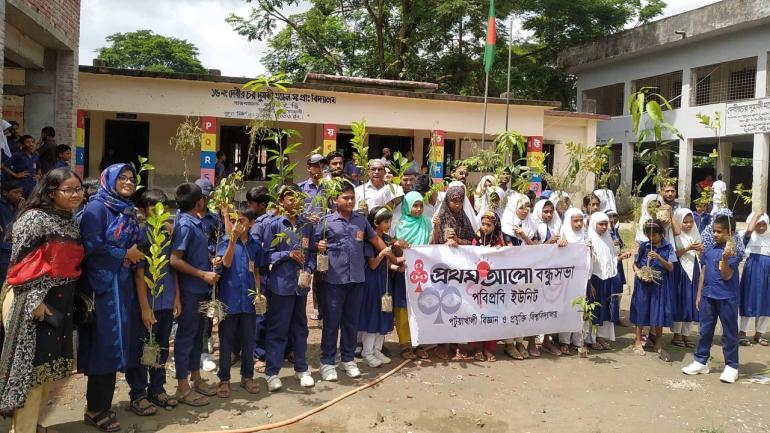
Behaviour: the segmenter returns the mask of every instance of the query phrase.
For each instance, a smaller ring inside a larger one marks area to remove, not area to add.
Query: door
[[[119,163],[133,163],[138,169],[139,165],[139,156],[148,157],[149,151],[149,122],[114,120],[105,120],[105,153],[102,161],[106,164],[108,161],[110,164]],[[141,184],[147,187],[147,177],[146,173],[142,178]],[[156,166],[160,162],[155,162]]]

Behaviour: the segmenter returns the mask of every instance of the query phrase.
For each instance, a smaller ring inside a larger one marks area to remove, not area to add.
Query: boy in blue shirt
[[[38,155],[34,152],[35,142],[33,137],[29,135],[25,135],[20,138],[22,145],[22,151],[15,153],[11,159],[11,165],[14,177],[20,181],[22,185],[24,198],[28,197],[31,191],[34,187],[40,174],[40,163]]]
[[[200,304],[208,299],[211,288],[219,280],[219,275],[213,271],[208,251],[209,240],[207,230],[198,216],[204,209],[205,203],[201,188],[192,183],[183,183],[176,188],[175,197],[179,210],[171,240],[171,250],[170,265],[177,272],[182,312],[178,318],[178,327],[175,339],[175,359],[176,377],[178,381],[177,399],[181,402],[193,406],[202,406],[210,403],[206,397],[216,395],[216,390],[203,381],[200,374],[200,365],[201,345],[205,316],[198,312]],[[188,377],[193,381],[193,388],[189,384]]]
[[[324,274],[323,321],[321,349],[321,376],[324,381],[337,381],[336,363],[337,342],[339,337],[342,366],[349,377],[356,378],[361,375],[354,359],[359,318],[363,299],[364,265],[365,267],[364,241],[368,239],[378,252],[386,248],[384,242],[374,231],[365,217],[353,210],[355,203],[354,187],[350,182],[344,181],[335,200],[337,209],[334,213],[324,216],[323,220],[314,229],[314,240],[320,253],[329,253],[329,270]],[[404,259],[387,254],[393,263],[402,264]]]
[[[63,144],[59,144],[56,148],[56,155],[57,159],[52,168],[69,167],[69,163],[71,159],[71,147],[67,145]]]
[[[148,378],[148,368],[140,364],[138,368],[131,368],[126,373],[126,380],[130,387],[130,401],[138,401],[145,397],[158,407],[171,408],[178,406],[178,400],[168,395],[164,388],[166,377],[165,365],[169,354],[169,342],[174,319],[178,316],[181,310],[180,292],[175,271],[167,264],[162,270],[164,275],[159,284],[163,286],[162,292],[153,300],[145,281],[145,261],[136,268],[135,280],[140,317],[132,325],[135,338],[143,341],[148,338],[148,333],[152,331],[154,339],[161,348],[157,366],[149,368],[149,382]],[[165,205],[168,200],[163,190],[153,189],[144,192],[140,198],[140,209],[147,217],[151,216],[157,202]],[[150,245],[147,233],[150,228],[146,225],[142,225],[140,235],[140,244],[142,252],[149,254]],[[174,224],[170,221],[166,223],[165,232],[167,236],[172,236]],[[170,245],[161,253],[167,256],[170,254]]]
[[[294,359],[295,376],[303,387],[312,387],[315,383],[310,374],[306,360],[307,340],[309,334],[306,311],[307,298],[310,287],[298,287],[298,273],[303,270],[312,274],[315,262],[310,259],[310,238],[312,234],[312,225],[301,214],[301,192],[297,186],[283,186],[279,192],[279,203],[283,213],[271,220],[264,233],[264,247],[267,251],[271,268],[269,279],[267,322],[266,371],[268,389],[272,392],[282,389],[282,383],[278,375],[282,366],[287,347],[291,342]]]
[[[270,198],[267,187],[262,186],[252,187],[246,194],[246,198],[249,208],[255,212],[256,219],[249,232],[250,237],[259,245],[263,246],[262,238],[264,230],[273,215],[268,209]],[[260,372],[264,372],[264,363],[266,351],[265,322],[265,315],[256,315],[256,322],[254,358],[257,362],[257,368]],[[267,291],[269,268],[265,254],[266,248],[262,247],[262,256],[257,262],[259,274],[259,283],[263,293]]]
[[[700,336],[693,363],[681,369],[683,373],[690,375],[705,374],[709,372],[708,361],[717,319],[721,322],[723,330],[722,345],[726,364],[719,380],[726,383],[734,383],[738,377],[739,354],[738,347],[738,314],[739,274],[738,267],[741,260],[732,246],[727,246],[727,241],[735,231],[735,220],[725,215],[720,215],[715,218],[713,225],[713,233],[714,245],[706,249],[703,255],[697,300],[700,316]]]
[[[23,204],[23,192],[21,184],[18,180],[12,179],[2,181],[2,194],[0,197],[0,282],[5,281],[11,257],[11,239],[8,235],[11,231],[12,226],[16,219],[19,207]]]
[[[227,305],[227,316],[219,325],[219,333],[220,355],[218,376],[220,380],[217,393],[220,398],[228,398],[230,394],[230,371],[233,352],[242,354],[241,367],[241,387],[251,394],[259,394],[259,385],[254,378],[254,353],[256,322],[255,307],[253,301],[253,294],[257,286],[258,270],[257,261],[261,253],[261,247],[249,236],[249,230],[257,217],[251,209],[238,210],[238,218],[229,235],[223,236],[218,245],[217,256],[221,258],[222,266],[222,275],[217,294],[220,301]]]

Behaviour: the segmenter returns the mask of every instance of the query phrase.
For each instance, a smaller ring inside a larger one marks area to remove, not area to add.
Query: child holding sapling
[[[582,209],[571,207],[564,212],[564,220],[561,227],[559,245],[574,244],[587,244],[588,241],[586,232],[584,229],[584,221]],[[558,334],[559,344],[559,350],[563,355],[567,355],[571,354],[571,348],[576,348],[583,345],[580,332],[561,332]]]
[[[700,234],[695,224],[693,213],[689,209],[680,208],[675,211],[672,225],[675,238],[675,245],[678,261],[675,265],[674,282],[675,295],[674,300],[673,326],[672,330],[673,334],[672,344],[681,347],[695,347],[695,343],[688,339],[692,323],[698,321],[699,317],[696,300],[700,275],[700,255],[704,250]]]
[[[748,256],[741,276],[740,287],[740,322],[739,343],[744,346],[749,346],[751,342],[747,335],[753,321],[755,332],[753,342],[768,347],[768,341],[764,335],[768,330],[770,323],[770,286],[768,282],[768,276],[770,272],[770,233],[767,228],[770,223],[767,213],[759,212],[753,212],[747,219],[747,229],[742,234]]]

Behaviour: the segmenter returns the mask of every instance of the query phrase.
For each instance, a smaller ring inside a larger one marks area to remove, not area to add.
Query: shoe
[[[304,371],[306,372],[299,372],[295,373],[295,377],[300,381],[300,385],[307,388],[315,386],[315,382],[311,375],[312,374],[308,371]]]
[[[690,365],[682,368],[681,371],[685,374],[689,375],[708,374],[710,370],[708,366],[700,363],[694,360]]]
[[[280,390],[282,387],[282,383],[280,379],[277,375],[271,375],[273,376],[268,376],[266,380],[267,380],[268,389],[270,392],[274,392]]]
[[[356,346],[354,354],[355,358],[363,358],[362,353],[363,347],[361,343],[360,343]]]
[[[392,360],[386,355],[382,352],[380,351],[376,351],[375,350],[374,355],[381,363],[382,364],[390,364]]]
[[[338,378],[336,369],[337,368],[333,365],[322,364],[320,368],[321,377],[323,381],[337,382]]]
[[[725,383],[734,383],[737,379],[739,374],[738,370],[729,366],[725,365],[723,372],[720,376],[720,380]]]
[[[381,366],[383,362],[379,360],[374,354],[365,355],[364,360],[370,368],[376,368]]]
[[[353,378],[358,378],[361,374],[361,373],[357,366],[355,361],[352,361],[348,362],[342,362],[342,365],[348,377]]]

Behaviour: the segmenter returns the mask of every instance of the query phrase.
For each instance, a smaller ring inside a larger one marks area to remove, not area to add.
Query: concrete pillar
[[[36,140],[39,139],[41,129],[46,126],[55,126],[56,96],[56,80],[57,52],[54,50],[46,49],[45,53],[43,70],[32,70],[30,69],[26,71],[26,83],[30,86],[41,86],[52,90],[50,92],[42,93],[33,93],[25,96],[24,101],[24,129],[26,133],[34,136]]]
[[[625,82],[624,83],[624,88],[623,111],[623,115],[625,116],[630,115],[630,109],[629,109],[627,101],[628,101],[631,95],[632,91],[632,85],[631,81],[627,81]]]
[[[757,98],[762,98],[768,95],[767,92],[767,79],[768,57],[768,53],[766,49],[759,53],[758,52],[757,61],[757,65],[756,72],[757,70],[755,89],[755,94]]]
[[[57,143],[70,145],[74,150],[76,127],[76,109],[78,86],[78,51],[57,51],[56,71],[55,114],[53,124],[57,132]]]
[[[635,147],[635,143],[620,143],[621,151],[620,180],[620,184],[623,191],[623,196],[627,197],[631,195],[633,186],[633,168]]]
[[[723,175],[723,180],[728,186],[731,185],[731,159],[733,143],[729,142],[721,141],[718,147],[718,157],[716,163],[717,173]]]
[[[682,81],[681,100],[680,107],[685,108],[690,106],[691,82],[691,68],[684,67],[682,73]]]
[[[770,134],[754,134],[753,149],[753,170],[752,193],[752,211],[767,211],[768,176],[768,172],[770,168]]]
[[[680,203],[689,207],[691,197],[692,179],[693,155],[693,139],[686,139],[682,140],[679,140],[678,161],[678,194]]]

